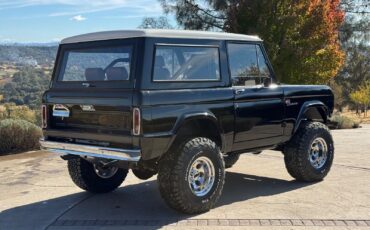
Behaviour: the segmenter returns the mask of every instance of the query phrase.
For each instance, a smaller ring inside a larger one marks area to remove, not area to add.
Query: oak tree
[[[338,30],[344,19],[344,13],[339,6],[340,0],[334,0],[327,1],[319,0],[294,1],[282,0],[261,0],[257,1],[249,0],[161,0],[162,5],[167,13],[174,13],[179,25],[186,29],[205,30],[219,30],[237,33],[259,35],[264,41],[271,60],[279,80],[284,83],[314,84],[321,83],[326,83],[338,73],[344,61],[344,54],[341,50],[338,37]]]

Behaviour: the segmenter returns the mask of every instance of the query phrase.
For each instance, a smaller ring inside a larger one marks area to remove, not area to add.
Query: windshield
[[[61,67],[59,73],[58,80],[65,82],[88,81],[125,81],[129,80],[130,72],[130,67],[132,55],[132,47],[128,46],[119,46],[115,47],[107,47],[95,48],[81,49],[65,50]]]

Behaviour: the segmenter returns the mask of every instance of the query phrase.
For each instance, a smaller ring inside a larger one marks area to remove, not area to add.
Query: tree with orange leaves
[[[277,0],[196,0],[161,0],[165,10],[174,13],[179,24],[187,29],[210,30],[221,30],[238,33],[259,35],[265,42],[271,60],[279,80],[284,83],[311,84],[326,84],[339,72],[344,60],[344,54],[341,50],[338,35],[338,30],[344,19],[344,12],[339,8],[340,0],[307,0],[299,1]]]

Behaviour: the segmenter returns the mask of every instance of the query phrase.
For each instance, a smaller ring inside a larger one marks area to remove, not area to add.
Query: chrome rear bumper
[[[99,146],[86,145],[66,143],[62,142],[48,141],[41,139],[40,144],[42,148],[59,154],[65,155],[69,154],[82,156],[86,156],[100,158],[111,159],[125,161],[136,162],[140,160],[141,152],[140,150],[130,149],[111,148]]]

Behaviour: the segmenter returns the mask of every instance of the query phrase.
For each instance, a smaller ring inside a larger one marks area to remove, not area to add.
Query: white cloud
[[[107,19],[128,19],[135,18],[152,17],[157,17],[162,15],[160,14],[137,14],[133,15],[120,15],[104,16],[100,18]]]
[[[75,21],[83,21],[87,19],[88,18],[81,16],[83,15],[77,15],[72,17],[71,16],[70,20]]]
[[[19,8],[22,8],[32,6],[51,5],[64,6],[63,11],[48,12],[48,16],[68,16],[98,12],[102,11],[106,11],[123,8],[129,10],[133,13],[154,13],[159,15],[162,11],[160,4],[157,0],[137,0],[133,1],[127,0],[78,0],[80,1],[72,0],[6,0],[4,1],[0,1],[0,10]],[[59,9],[56,6],[55,9]]]

